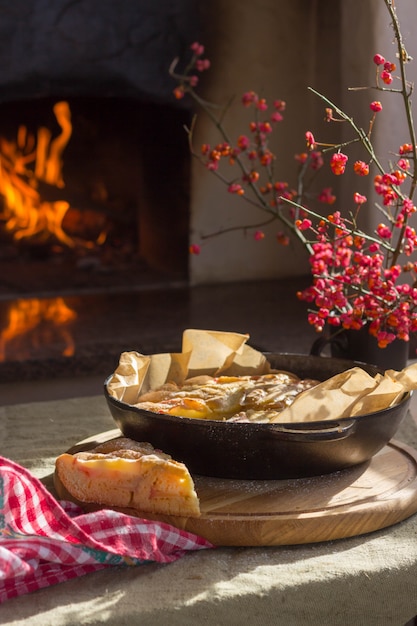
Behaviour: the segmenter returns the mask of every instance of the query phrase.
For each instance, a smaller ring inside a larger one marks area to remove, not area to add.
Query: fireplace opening
[[[0,296],[14,297],[86,290],[139,287],[166,281],[187,281],[188,267],[189,193],[190,159],[184,125],[189,124],[189,113],[170,105],[144,102],[135,98],[73,97],[66,98],[49,97],[0,104]]]

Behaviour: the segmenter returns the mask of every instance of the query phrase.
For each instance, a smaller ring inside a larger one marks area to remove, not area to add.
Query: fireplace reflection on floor
[[[0,372],[0,405],[5,402],[1,397],[2,390],[17,382],[44,381],[59,383],[60,379],[72,379],[73,396],[87,378],[92,378],[95,385],[115,370],[121,352],[133,350],[146,354],[181,351],[182,331],[187,328],[198,328],[241,332],[250,334],[249,343],[267,351],[307,353],[316,335],[306,322],[304,304],[297,300],[295,291],[306,286],[308,279],[302,277],[295,279],[189,287],[171,285],[163,288],[92,293],[41,299],[0,300],[0,326],[2,330]],[[96,389],[98,394],[102,392],[101,383]]]
[[[64,373],[77,375],[93,372],[106,372],[113,366],[120,351],[131,349],[143,351],[149,350],[153,345],[174,347],[172,339],[173,326],[186,315],[187,293],[184,289],[171,286],[167,290],[151,289],[135,292],[133,288],[126,291],[113,290],[46,297],[33,297],[0,301],[0,369],[3,368],[2,380],[42,378],[45,374],[50,377],[58,377]],[[148,326],[160,311],[169,312],[168,303],[173,305],[175,313],[163,322],[156,337],[152,336],[156,331]]]

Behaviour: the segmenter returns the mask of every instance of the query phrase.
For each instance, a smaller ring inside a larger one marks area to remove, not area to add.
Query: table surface
[[[336,626],[376,626],[395,625],[402,626],[417,613],[417,514],[394,526],[359,537],[317,544],[262,548],[220,548],[192,553],[169,565],[150,564],[134,568],[110,568],[6,602],[0,609],[0,624],[29,624],[33,626],[80,624],[154,625],[239,624],[243,622],[293,626],[323,622]],[[0,407],[0,453],[26,467],[53,491],[52,480],[55,458],[77,442],[92,435],[115,428],[103,396],[94,396]],[[395,438],[417,449],[417,397],[414,397],[408,415]]]

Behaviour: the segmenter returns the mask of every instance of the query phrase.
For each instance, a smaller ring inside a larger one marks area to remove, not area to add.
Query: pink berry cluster
[[[299,298],[314,306],[316,310],[310,310],[308,321],[320,333],[326,324],[331,326],[357,330],[368,323],[370,333],[376,337],[380,347],[385,347],[396,338],[408,341],[411,333],[417,332],[417,289],[407,284],[398,281],[408,271],[415,281],[417,274],[417,262],[410,262],[403,266],[398,263],[387,268],[385,264],[384,239],[392,237],[392,231],[383,225],[379,224],[375,237],[369,238],[356,229],[352,222],[341,217],[338,211],[320,220],[314,228],[310,220],[297,225],[305,230],[310,228],[314,234],[313,252],[310,257],[310,262],[313,279],[312,285],[305,290],[297,294]],[[404,240],[404,252],[409,256],[417,244],[417,238],[414,230],[410,228]]]
[[[377,67],[377,81],[378,77],[382,80],[385,85],[389,85],[393,82],[393,78],[392,74],[396,69],[396,64],[386,60],[380,53],[374,55],[373,61]]]
[[[228,185],[228,191],[233,194],[244,195],[248,186],[259,184],[259,191],[263,194],[271,194],[271,205],[275,204],[277,193],[291,199],[295,193],[288,189],[288,183],[276,182],[272,183],[269,176],[275,156],[268,146],[268,139],[273,130],[274,124],[283,120],[282,114],[285,110],[285,101],[277,100],[273,103],[272,112],[268,113],[269,107],[265,99],[258,96],[254,91],[243,94],[241,103],[246,107],[255,107],[255,119],[248,122],[248,133],[240,135],[235,142],[225,141],[214,146],[204,144],[201,149],[205,166],[210,170],[215,171],[219,169],[222,159],[226,159],[229,165],[234,165],[238,162],[241,170]],[[268,179],[264,186],[260,185],[264,179]]]
[[[210,68],[210,60],[202,58],[205,51],[204,46],[197,42],[194,42],[190,47],[192,53],[192,57],[187,67],[181,75],[177,74],[173,74],[176,79],[180,81],[173,92],[176,99],[182,99],[189,90],[197,86],[199,79],[198,73],[200,73]]]

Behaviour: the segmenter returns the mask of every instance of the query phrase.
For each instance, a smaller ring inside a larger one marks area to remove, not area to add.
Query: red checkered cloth
[[[178,529],[168,524],[150,521],[107,510],[87,514],[70,502],[57,502],[40,481],[24,468],[0,455],[0,603],[12,597],[27,593],[111,566],[141,565],[150,562],[167,563],[177,560],[189,551],[214,547],[208,541],[195,535]]]

